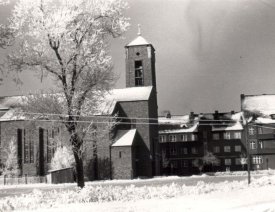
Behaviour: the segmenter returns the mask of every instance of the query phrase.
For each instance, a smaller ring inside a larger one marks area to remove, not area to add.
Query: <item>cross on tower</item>
[[[141,26],[142,25],[138,24],[138,36],[141,36]]]

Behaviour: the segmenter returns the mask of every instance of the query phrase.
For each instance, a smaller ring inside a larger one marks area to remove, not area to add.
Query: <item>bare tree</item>
[[[11,43],[13,35],[11,30],[7,24],[0,24],[0,49],[5,49],[6,47],[11,45]],[[4,76],[3,65],[4,64],[0,64],[0,86],[3,81]],[[8,0],[0,0],[0,6],[6,5],[10,3],[10,1]]]
[[[242,166],[243,171],[244,170],[246,163],[247,165],[247,159],[248,161],[247,155],[243,153],[244,154],[241,154],[240,158],[240,162]]]
[[[218,163],[219,161],[219,159],[211,152],[207,151],[204,156],[200,159],[196,159],[194,162],[194,166],[198,168],[201,173],[203,169],[203,168],[208,165],[211,165],[212,166]]]
[[[203,163],[203,164],[212,165],[214,165],[218,163],[219,161],[217,157],[211,152],[208,152],[208,150],[202,159]]]
[[[12,138],[8,146],[4,151],[6,158],[2,172],[2,174],[9,176],[14,176],[18,175],[19,171],[18,167],[17,154],[15,142],[15,140],[16,139]]]
[[[44,113],[65,114],[57,116],[64,123],[69,134],[76,165],[77,179],[78,186],[84,187],[83,165],[83,161],[81,157],[82,153],[83,138],[80,133],[82,128],[80,122],[83,116],[94,112],[93,108],[96,108],[99,104],[98,99],[110,89],[114,80],[111,58],[108,53],[108,49],[109,37],[119,37],[125,32],[128,26],[128,19],[123,16],[123,10],[127,8],[127,4],[121,0],[94,0],[90,1],[82,0],[41,0],[39,1],[27,0],[17,2],[13,11],[10,26],[15,38],[14,45],[17,50],[8,56],[8,63],[10,70],[21,72],[22,71],[33,71],[37,73],[41,79],[48,76],[52,78],[56,85],[58,95],[40,95],[39,99],[45,99],[39,103],[35,97],[28,99],[29,111],[40,113]]]

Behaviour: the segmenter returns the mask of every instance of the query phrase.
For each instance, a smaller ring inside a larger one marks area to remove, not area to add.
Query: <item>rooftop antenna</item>
[[[142,25],[138,24],[138,36],[141,36],[141,26]]]

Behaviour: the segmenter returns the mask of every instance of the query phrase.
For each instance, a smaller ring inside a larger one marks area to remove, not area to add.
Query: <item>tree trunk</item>
[[[85,186],[84,181],[84,177],[83,162],[82,158],[80,157],[79,156],[75,151],[74,154],[75,161],[76,171],[76,176],[77,186],[81,188],[83,188]]]
[[[75,124],[71,124],[68,128],[68,130],[70,134],[70,141],[73,147],[73,151],[75,162],[77,187],[83,188],[85,185],[84,181],[84,177],[83,160],[81,154],[79,154],[82,146],[83,142],[78,136],[75,129],[76,129],[76,125]]]

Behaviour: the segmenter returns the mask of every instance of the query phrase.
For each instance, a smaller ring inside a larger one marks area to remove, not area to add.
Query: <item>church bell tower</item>
[[[140,25],[138,31],[138,36],[131,42],[125,46],[126,54],[126,87],[150,86],[156,87],[155,61],[155,50],[152,44],[151,44],[142,37],[141,34]]]

